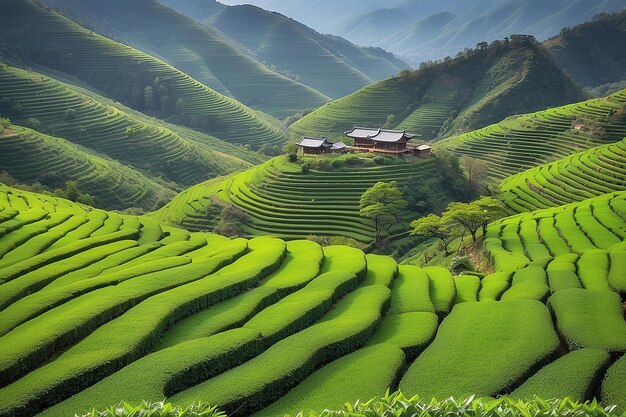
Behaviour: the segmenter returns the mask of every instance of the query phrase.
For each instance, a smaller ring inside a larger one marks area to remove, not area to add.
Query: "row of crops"
[[[584,400],[601,391],[602,400],[626,407],[622,381],[626,362],[618,357],[626,351],[626,328],[619,294],[626,292],[624,241],[626,234],[626,193],[611,194],[569,206],[515,216],[489,226],[487,247],[499,271],[470,286],[464,276],[455,278],[444,268],[397,265],[394,259],[342,246],[321,247],[312,241],[284,241],[276,238],[232,239],[164,226],[149,218],[120,215],[2,186],[0,193],[0,384],[0,415],[70,415],[92,408],[103,409],[122,400],[132,403],[165,399],[182,406],[199,400],[216,405],[234,415],[274,416],[311,409],[340,408],[344,403],[379,396],[389,387],[426,398],[510,395],[515,398],[530,398],[535,394]]]
[[[243,231],[250,236],[271,235],[288,239],[303,239],[310,235],[329,236],[346,236],[368,244],[373,238],[374,230],[372,224],[359,215],[359,201],[362,194],[378,181],[396,181],[401,188],[411,177],[416,182],[430,187],[434,198],[445,202],[446,194],[435,190],[437,177],[435,161],[425,160],[381,166],[345,168],[331,171],[312,170],[305,174],[301,172],[299,164],[285,162],[285,157],[278,157],[264,164],[223,180],[214,180],[191,188],[178,195],[174,200],[156,214],[156,218],[194,230],[211,230],[211,218],[205,214],[215,197],[246,212],[248,217],[243,223]],[[401,233],[408,229],[407,222],[401,222],[393,231]]]
[[[79,179],[81,190],[93,197],[97,206],[107,209],[122,209],[130,207],[156,208],[158,193],[164,193],[163,197],[173,197],[174,192],[165,189],[163,185],[131,168],[114,161],[96,155],[63,139],[51,137],[23,127],[12,126],[10,135],[5,134],[0,141],[0,166],[19,182],[31,184],[39,182],[51,188],[62,187],[67,181]]]
[[[626,89],[605,98],[590,100],[534,113],[509,118],[497,124],[445,140],[438,144],[439,149],[448,149],[460,156],[467,156],[482,160],[488,165],[490,178],[497,180],[501,180],[507,177],[536,167],[563,158],[577,158],[571,155],[598,146],[619,141],[626,136]],[[614,163],[619,163],[622,159],[616,159]],[[607,174],[606,169],[599,174]],[[583,181],[584,186],[587,181],[586,176]],[[567,185],[568,179],[562,179]]]
[[[623,189],[626,182],[626,138],[619,142],[605,145],[572,155],[549,164],[539,166],[507,178],[500,185],[500,191],[506,204],[517,212],[557,206],[576,201],[581,201],[596,196]]]
[[[285,135],[278,123],[209,88],[173,67],[151,56],[97,34],[75,23],[69,19],[31,0],[11,2],[11,7],[5,7],[5,22],[0,29],[0,35],[8,45],[19,45],[19,49],[11,53],[20,54],[26,53],[29,59],[40,65],[69,74],[113,98],[122,97],[125,88],[140,88],[139,95],[143,94],[143,89],[157,77],[167,84],[171,104],[181,100],[181,107],[190,118],[195,118],[202,130],[228,142],[246,144],[257,148],[266,143],[274,143],[285,139]],[[141,110],[130,100],[124,100],[126,104],[130,104]],[[135,83],[129,86],[121,85],[125,82]],[[139,83],[145,77],[146,84]]]
[[[249,164],[236,156],[248,159],[248,154],[205,135],[193,134],[183,129],[172,130],[128,110],[122,110],[105,103],[101,97],[91,95],[35,72],[0,65],[1,114],[11,119],[14,123],[26,125],[56,137],[45,141],[44,148],[65,154],[71,142],[130,166],[129,178],[141,178],[140,182],[151,188],[157,186],[149,178],[161,177],[180,185],[191,185],[210,177],[245,168]],[[30,157],[34,166],[44,166],[49,163],[47,150],[40,150],[28,146],[21,158]],[[122,200],[125,207],[136,206],[151,209],[150,201],[142,201],[142,194]],[[80,173],[79,162],[73,162],[66,173],[72,179],[88,182]],[[25,175],[16,164],[8,163],[1,166],[17,178]],[[3,140],[3,146],[9,154],[12,145]],[[68,155],[59,155],[60,159],[75,159]],[[94,187],[89,186],[87,191],[99,194]],[[114,208],[117,201],[104,206]],[[62,171],[65,165],[61,165],[54,171]],[[37,170],[29,170],[28,175],[34,174]],[[234,156],[224,157],[226,153]]]

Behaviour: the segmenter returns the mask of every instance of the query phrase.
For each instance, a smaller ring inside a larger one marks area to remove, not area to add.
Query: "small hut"
[[[417,156],[421,158],[430,158],[432,154],[432,149],[433,148],[428,145],[423,144],[415,148],[414,153]]]
[[[301,153],[305,155],[315,155],[327,153],[343,152],[347,151],[347,146],[342,142],[333,143],[329,142],[327,138],[323,137],[322,138],[312,137],[303,137],[301,141],[297,145]]]

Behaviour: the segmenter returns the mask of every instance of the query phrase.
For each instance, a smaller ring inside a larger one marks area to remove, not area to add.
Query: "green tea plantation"
[[[74,416],[120,404],[165,401],[184,408],[201,400],[231,415],[277,416],[343,408],[344,404],[378,397],[390,389],[427,399],[509,396],[521,399],[569,397],[574,401],[586,401],[597,395],[603,406],[616,405],[626,412],[625,371],[626,329],[620,296],[626,294],[626,192],[612,193],[560,207],[521,214],[489,225],[485,246],[498,271],[471,285],[442,268],[399,265],[390,257],[365,253],[349,246],[321,246],[311,241],[274,238],[234,239],[167,226],[150,217],[127,216],[1,186],[0,201],[0,416]]]

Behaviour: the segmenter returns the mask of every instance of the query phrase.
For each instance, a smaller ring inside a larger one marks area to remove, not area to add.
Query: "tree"
[[[147,110],[153,110],[155,107],[154,96],[154,92],[152,87],[148,86],[144,88],[144,108]]]
[[[396,222],[397,216],[403,209],[407,207],[407,203],[403,196],[403,193],[397,187],[395,182],[388,183],[378,182],[367,190],[361,197],[360,202],[360,215],[369,219],[373,222],[375,229],[375,241],[379,245],[383,231],[386,231]]]
[[[449,255],[450,253],[448,248],[455,235],[451,227],[449,220],[443,217],[438,216],[434,214],[431,214],[416,220],[411,223],[412,230],[410,235],[437,238],[443,242],[445,254]]]
[[[490,197],[484,197],[470,203],[464,203],[454,202],[449,204],[443,216],[453,223],[455,223],[463,227],[463,231],[461,236],[465,235],[466,230],[470,232],[473,241],[476,242],[477,238],[477,232],[482,229],[484,235],[488,224],[506,215],[506,210],[503,204],[497,199]]]
[[[11,126],[11,121],[7,118],[0,118],[0,133],[1,133],[6,129]]]
[[[459,159],[460,165],[466,176],[468,182],[468,186],[475,190],[479,190],[483,187],[488,175],[488,168],[487,164],[483,161],[479,159],[464,156]]]
[[[70,180],[66,182],[66,188],[65,192],[68,199],[75,202],[78,200],[81,195],[80,191],[79,191],[77,186],[77,182],[72,180]]]
[[[483,211],[484,215],[481,226],[482,227],[483,235],[485,235],[488,224],[495,221],[499,219],[507,216],[507,210],[503,203],[499,200],[492,197],[485,196],[471,204],[478,206]]]

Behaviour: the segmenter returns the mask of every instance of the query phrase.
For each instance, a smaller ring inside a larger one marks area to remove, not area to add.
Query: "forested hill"
[[[562,30],[559,35],[544,42],[544,44],[561,67],[583,86],[595,87],[622,82],[626,83],[626,50],[624,46],[626,42],[626,11],[614,14],[603,14],[598,16],[591,21],[574,27]]]
[[[338,137],[355,124],[384,125],[388,128],[405,129],[421,135],[423,139],[433,140],[456,133],[483,127],[512,115],[540,110],[581,100],[585,97],[578,86],[560,70],[544,48],[531,37],[518,35],[506,40],[479,44],[477,48],[467,51],[456,58],[425,66],[414,72],[405,71],[397,76],[364,88],[354,94],[327,104],[304,117],[289,127],[294,135],[314,134]]]

